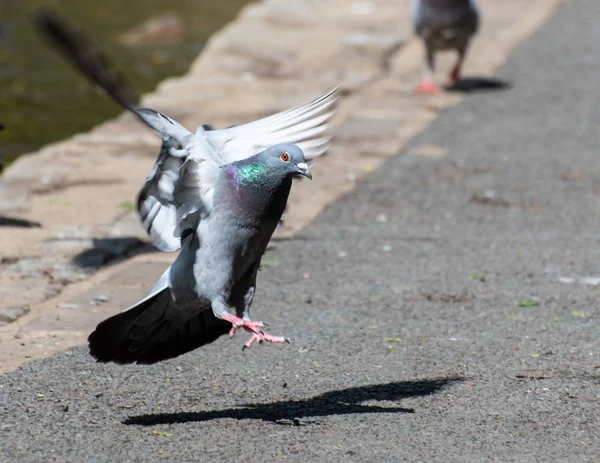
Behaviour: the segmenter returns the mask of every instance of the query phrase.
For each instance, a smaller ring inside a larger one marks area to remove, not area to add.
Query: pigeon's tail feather
[[[138,303],[130,309],[103,321],[88,338],[90,354],[100,362],[112,362],[120,364],[136,363],[141,364],[151,364],[181,355],[203,345],[211,343],[231,329],[231,324],[214,316],[209,303],[192,312],[185,311],[175,305],[169,287]],[[190,317],[185,317],[186,313],[190,313]]]

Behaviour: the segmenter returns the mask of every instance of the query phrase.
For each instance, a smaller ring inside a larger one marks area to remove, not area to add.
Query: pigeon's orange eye
[[[281,158],[282,160],[287,162],[288,160],[289,162],[290,157],[288,153],[286,152],[285,152],[281,154]]]

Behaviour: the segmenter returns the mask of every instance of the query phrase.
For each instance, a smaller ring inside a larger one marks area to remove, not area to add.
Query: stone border
[[[412,92],[421,70],[421,44],[412,37],[408,11],[395,0],[348,2],[344,0],[269,0],[246,7],[235,21],[213,36],[186,76],[165,80],[153,94],[144,96],[142,104],[165,112],[190,128],[203,122],[224,126],[255,119],[300,103],[341,82],[343,94],[335,121],[337,136],[329,152],[314,168],[314,181],[296,184],[291,199],[287,228],[279,237],[290,236],[316,218],[326,206],[349,191],[387,158],[399,153],[408,140],[435,118],[440,111],[462,100],[459,93],[444,93],[430,97],[417,97]],[[149,249],[140,241],[146,238],[129,206],[153,164],[160,141],[127,113],[88,132],[22,157],[7,170],[0,184],[0,214],[43,223],[41,228],[5,228],[0,239],[0,276],[5,294],[0,310],[30,312],[0,329],[0,372],[9,371],[26,362],[81,343],[98,320],[121,309],[151,288],[158,271],[172,261],[173,255],[154,253],[96,272],[103,265]],[[561,0],[504,1],[482,0],[483,26],[468,57],[464,74],[488,77],[505,61],[510,52],[551,15]],[[446,155],[443,147],[424,146],[408,154],[437,157]],[[438,69],[447,69],[449,61],[442,58]]]

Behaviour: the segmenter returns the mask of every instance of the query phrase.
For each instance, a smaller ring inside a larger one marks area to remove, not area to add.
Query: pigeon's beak
[[[312,180],[312,175],[309,169],[309,167],[305,162],[301,162],[301,163],[296,164],[296,169],[298,173]]]

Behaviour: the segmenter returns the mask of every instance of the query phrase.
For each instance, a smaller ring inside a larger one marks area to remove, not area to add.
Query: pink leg
[[[421,82],[415,90],[415,93],[420,94],[436,94],[440,92],[439,88],[433,81],[431,77],[425,76]]]
[[[261,321],[246,320],[228,313],[221,319],[229,322],[233,325],[229,333],[232,338],[235,334],[238,328],[242,328],[250,332],[254,333],[260,331],[260,328],[262,328],[266,325]]]
[[[465,57],[466,47],[458,50],[458,57],[457,61],[449,76],[450,83],[449,81],[450,86],[455,86],[459,81],[461,77],[461,71],[463,62]]]
[[[274,336],[264,332],[261,328],[265,326],[264,322],[258,321],[246,320],[233,315],[228,313],[221,319],[228,321],[233,325],[229,333],[230,337],[233,337],[236,333],[237,329],[241,328],[253,334],[252,337],[245,344],[244,349],[249,348],[255,342],[263,343],[261,342],[280,343],[289,342],[289,340],[282,336]]]
[[[440,88],[435,85],[434,80],[434,67],[435,59],[434,52],[431,48],[426,46],[426,57],[423,68],[423,74],[421,82],[417,88],[415,89],[415,93],[420,94],[436,94],[440,92]]]
[[[264,342],[275,343],[286,343],[284,342],[291,343],[288,339],[282,336],[274,336],[264,332],[265,331],[259,331],[258,333],[254,333],[250,339],[250,340],[246,342],[243,349],[250,348],[253,343],[256,342],[260,343]]]
[[[458,82],[460,79],[460,74],[461,68],[460,64],[457,64],[452,70],[452,71],[449,77],[450,82],[450,86],[455,86]]]

